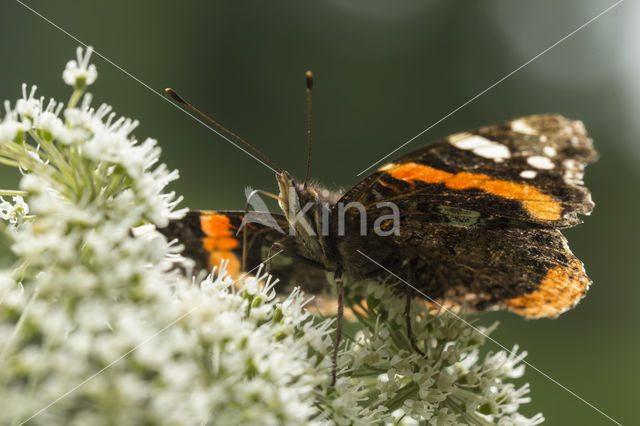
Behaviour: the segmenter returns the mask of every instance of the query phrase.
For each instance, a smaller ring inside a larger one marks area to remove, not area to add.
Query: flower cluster
[[[79,52],[79,60],[68,64],[63,78],[75,88],[67,106],[36,96],[36,89],[23,86],[23,95],[13,107],[5,102],[6,112],[0,124],[0,162],[18,167],[23,174],[20,191],[4,191],[4,195],[14,196],[13,202],[0,200],[0,216],[10,225],[4,229],[18,262],[13,270],[0,272],[0,424],[95,424],[302,423],[317,414],[315,388],[327,380],[331,347],[329,320],[317,324],[302,307],[303,297],[296,292],[283,301],[275,298],[267,277],[260,273],[236,283],[221,269],[215,277],[194,283],[171,267],[181,260],[178,249],[147,224],[161,227],[183,212],[174,209],[179,199],[164,189],[178,174],[157,163],[161,152],[152,138],[139,143],[133,136],[137,121],[116,117],[109,106],[91,107],[91,96],[82,92],[95,80],[95,67],[88,64],[89,56]]]
[[[416,344],[425,356],[416,352],[407,337],[405,307],[405,300],[392,285],[381,286],[374,283],[361,282],[348,285],[348,300],[361,328],[350,339],[351,343],[340,359],[339,369],[344,372],[337,384],[337,389],[351,389],[345,401],[335,400],[328,402],[334,411],[356,423],[363,414],[374,415],[381,421],[396,424],[400,418],[405,424],[488,424],[533,425],[541,423],[544,419],[540,413],[529,420],[517,412],[521,404],[530,402],[528,383],[518,389],[508,380],[523,376],[524,371],[523,360],[527,352],[518,353],[517,345],[511,352],[500,351],[480,357],[479,348],[497,324],[487,328],[478,326],[470,327],[468,322],[459,314],[428,306],[423,302],[413,301],[412,327]]]
[[[416,342],[428,356],[422,357],[412,349],[404,328],[403,302],[397,302],[390,287],[360,283],[350,283],[348,295],[359,329],[348,334],[339,356],[339,380],[330,387],[333,322],[313,315],[303,307],[308,300],[297,290],[281,299],[275,295],[273,279],[259,270],[234,280],[225,273],[225,264],[204,280],[188,278],[180,271],[189,269],[189,260],[181,258],[179,246],[156,231],[185,212],[176,208],[181,199],[165,187],[179,175],[159,162],[160,151],[155,140],[137,141],[133,133],[139,123],[116,115],[108,105],[93,107],[91,95],[84,91],[98,78],[95,66],[90,63],[91,49],[78,49],[77,60],[68,62],[62,79],[74,89],[67,105],[36,96],[36,88],[23,85],[22,96],[13,106],[7,101],[0,125],[0,164],[18,167],[22,175],[19,191],[0,190],[0,229],[10,241],[16,264],[11,270],[0,271],[0,424],[311,424],[431,423],[536,424],[543,420],[540,414],[529,420],[518,414],[520,404],[527,402],[528,386],[517,388],[508,380],[523,375],[522,354],[500,352],[480,357],[478,350],[489,330],[474,331],[451,315],[439,314],[415,303],[413,324]]]
[[[25,202],[22,196],[17,195],[12,197],[13,203],[4,200],[4,198],[0,196],[0,219],[4,220],[8,222],[12,225],[16,225],[28,214],[29,210],[29,206]]]

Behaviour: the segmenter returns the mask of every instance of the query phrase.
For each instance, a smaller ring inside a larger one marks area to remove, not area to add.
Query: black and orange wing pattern
[[[578,214],[589,214],[593,207],[589,191],[581,185],[584,166],[598,157],[582,123],[556,115],[536,115],[493,126],[456,134],[385,164],[343,196],[342,203],[357,201],[366,206],[369,224],[379,215],[389,211],[375,209],[379,202],[392,202],[398,206],[401,216],[398,236],[380,237],[370,230],[367,236],[338,240],[338,247],[342,257],[351,259],[344,267],[352,276],[363,277],[383,274],[382,270],[363,257],[352,254],[360,250],[400,276],[406,276],[411,269],[411,284],[430,297],[466,304],[478,310],[507,308],[528,318],[553,317],[575,305],[583,297],[590,282],[581,263],[568,248],[567,241],[558,229],[581,223]],[[356,232],[360,219],[356,211],[349,211],[346,227]]]
[[[240,272],[242,257],[242,245],[243,237],[242,232],[238,233],[242,223],[244,211],[220,211],[192,210],[187,212],[183,218],[170,221],[168,226],[159,230],[170,240],[176,239],[184,246],[183,255],[194,261],[196,271],[204,270],[210,271],[223,260],[228,261],[227,270],[233,277]],[[278,229],[255,222],[247,223],[247,262],[246,269],[251,270],[262,262],[264,251],[284,236]],[[261,214],[252,212],[253,217]],[[275,215],[275,220],[279,219],[280,215]]]
[[[170,221],[167,227],[158,230],[170,240],[177,239],[184,247],[182,255],[195,261],[195,274],[201,271],[210,272],[223,261],[227,261],[227,272],[233,277],[238,277],[241,272],[241,265],[243,253],[243,231],[237,232],[242,226],[244,211],[221,210],[222,211],[189,210],[183,218]],[[288,235],[288,223],[283,215],[274,213],[253,211],[248,213],[248,220],[246,224],[247,236],[246,262],[245,271],[256,273],[256,268],[262,263],[268,260],[269,269],[279,280],[276,289],[278,293],[287,294],[296,286],[300,286],[308,294],[320,294],[327,288],[326,273],[299,261],[296,252],[296,239]]]
[[[582,223],[577,214],[589,214],[594,207],[589,192],[582,184],[583,170],[586,164],[597,160],[597,154],[582,122],[570,120],[559,115],[548,114],[524,117],[501,124],[455,134],[410,153],[384,165],[345,194],[341,201],[345,202],[358,201],[371,208],[382,200],[396,202],[404,214],[419,215],[428,220],[449,220],[440,210],[444,207],[465,209],[482,215],[557,228],[571,226]]]

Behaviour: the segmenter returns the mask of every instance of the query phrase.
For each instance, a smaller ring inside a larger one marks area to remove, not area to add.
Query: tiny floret
[[[29,212],[29,207],[24,200],[22,196],[12,196],[13,203],[7,201],[2,197],[0,195],[0,219],[5,220],[14,225],[23,219]]]
[[[65,83],[77,89],[83,89],[87,86],[92,85],[96,80],[98,75],[95,65],[89,63],[89,62],[93,49],[90,45],[83,54],[83,49],[80,47],[77,48],[77,59],[68,61],[63,74],[63,79]]]

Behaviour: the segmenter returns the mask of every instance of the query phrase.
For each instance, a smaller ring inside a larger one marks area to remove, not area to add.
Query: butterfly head
[[[279,201],[280,207],[290,223],[304,219],[312,225],[315,221],[315,215],[316,207],[321,204],[320,197],[316,189],[297,182],[288,172],[284,171],[276,174],[276,178],[279,188]]]
[[[329,205],[323,201],[321,189],[296,182],[288,172],[284,171],[276,174],[276,177],[280,191],[279,198],[279,204],[289,224],[289,228],[298,242],[304,256],[314,262],[322,265],[326,268],[331,268],[324,253],[321,240],[318,235],[324,235],[328,227],[329,213]]]

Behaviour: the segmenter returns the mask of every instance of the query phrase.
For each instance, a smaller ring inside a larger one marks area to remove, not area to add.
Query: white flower
[[[14,141],[19,135],[29,131],[31,128],[31,122],[27,119],[21,121],[18,118],[18,114],[15,110],[11,109],[10,102],[5,100],[4,104],[5,110],[5,114],[2,121],[0,123],[0,143],[10,141]]]
[[[16,112],[21,116],[26,117],[32,119],[40,114],[42,106],[42,100],[35,98],[35,93],[37,90],[37,86],[33,85],[27,95],[27,89],[28,85],[24,82],[22,85],[22,98],[17,100],[16,105]]]
[[[453,413],[452,414],[448,408],[444,408],[439,411],[436,415],[429,420],[429,424],[435,426],[446,426],[456,424],[458,420],[457,416]]]
[[[389,283],[362,282],[346,284],[347,298],[351,303],[366,299],[367,303],[359,308],[367,320],[360,322],[363,326],[353,342],[349,342],[339,360],[339,366],[343,374],[339,379],[332,397],[326,400],[324,407],[335,415],[357,423],[356,418],[365,418],[392,423],[402,418],[402,424],[414,424],[418,422],[433,424],[508,422],[517,418],[518,424],[536,424],[542,419],[541,415],[528,419],[517,414],[521,405],[530,402],[528,385],[517,388],[506,380],[522,375],[523,370],[522,361],[526,353],[519,354],[516,346],[510,355],[503,351],[480,358],[477,348],[495,326],[473,330],[457,316],[427,308],[424,304],[414,303],[412,311],[414,316],[413,327],[416,344],[429,355],[425,358],[415,352],[406,338],[403,301]]]
[[[24,216],[28,215],[29,211],[29,206],[25,202],[22,196],[12,196],[13,204],[9,202],[4,200],[4,198],[0,196],[0,219],[6,220],[12,224],[17,224]]]
[[[80,89],[93,84],[97,78],[97,70],[94,64],[89,64],[90,57],[93,51],[93,47],[89,46],[83,56],[83,49],[80,47],[77,48],[77,59],[68,61],[63,74],[63,80],[69,85]]]

